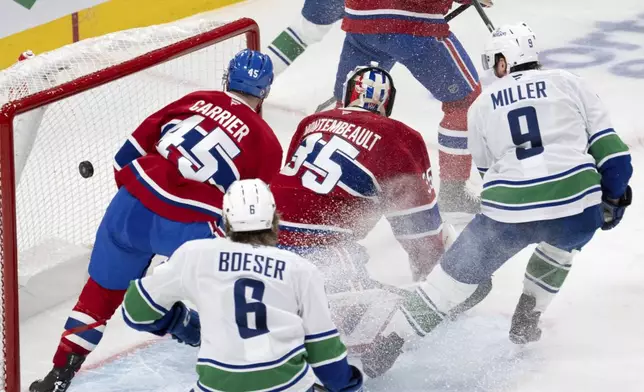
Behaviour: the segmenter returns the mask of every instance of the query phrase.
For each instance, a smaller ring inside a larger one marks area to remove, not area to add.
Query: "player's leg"
[[[425,282],[420,285],[416,291],[405,299],[402,311],[416,334],[423,336],[429,333],[448,316],[453,309],[464,302],[474,294],[479,286],[489,284],[492,274],[511,257],[530,244],[531,239],[524,226],[494,221],[483,215],[476,215],[441,259],[441,263],[429,274]],[[409,335],[410,331],[400,331],[401,334]]]
[[[447,37],[439,39],[431,37],[413,37],[402,40],[403,45],[399,45],[396,59],[408,68],[417,80],[431,92],[433,96],[441,102],[444,114],[438,129],[439,161],[439,175],[440,181],[438,201],[441,212],[454,212],[477,213],[480,209],[480,200],[468,191],[466,183],[470,176],[472,160],[467,148],[467,115],[468,109],[481,92],[478,75],[472,62],[463,47],[453,33]]]
[[[282,72],[298,57],[306,50],[309,45],[319,42],[328,32],[335,22],[339,21],[344,16],[344,0],[305,0],[304,4],[300,17],[278,35],[271,43],[268,48],[268,53],[272,60],[274,65],[274,71],[276,76]]]
[[[347,33],[345,39],[339,61],[334,90],[334,95],[337,101],[342,101],[344,84],[348,74],[358,66],[369,66],[372,61],[377,62],[381,68],[389,71],[396,62],[386,51],[379,49],[379,42],[383,40],[383,36],[370,34],[359,34]]]
[[[523,292],[516,307],[513,317],[510,332],[510,340],[517,344],[521,344],[539,340],[541,333],[538,323],[541,315],[547,308],[564,283],[572,265],[574,255],[588,243],[602,223],[602,213],[599,205],[587,209],[582,213],[574,216],[540,223],[544,241],[539,244],[530,259],[526,269]]]
[[[90,277],[83,289],[67,321],[58,347],[53,359],[54,369],[42,380],[36,381],[31,385],[30,390],[40,392],[65,391],[87,355],[91,353],[100,342],[107,323],[121,303],[125,292],[131,280],[143,277],[154,254],[169,255],[185,241],[213,236],[208,223],[185,224],[165,220],[146,208],[122,187],[110,204],[98,229],[88,269]]]
[[[129,236],[133,233],[144,232],[146,223],[142,216],[134,213],[138,202],[122,188],[112,200],[106,211],[97,233],[90,260],[89,271],[90,276],[64,326],[64,331],[53,359],[53,369],[44,379],[34,382],[30,387],[31,392],[65,391],[87,355],[92,352],[101,341],[106,324],[122,301],[126,289],[130,280],[141,276],[154,254],[136,250],[131,247]]]

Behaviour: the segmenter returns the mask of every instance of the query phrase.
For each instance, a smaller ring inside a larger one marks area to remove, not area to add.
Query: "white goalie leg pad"
[[[562,286],[570,270],[574,256],[578,251],[570,252],[554,247],[542,241],[536,248],[527,266],[524,281],[524,294],[534,297],[536,301],[535,311],[544,312],[549,305]]]
[[[467,284],[458,281],[445,272],[439,263],[428,276],[425,282],[420,285],[419,290],[423,299],[428,305],[441,313],[445,314],[464,301],[472,295],[478,286],[477,284]]]

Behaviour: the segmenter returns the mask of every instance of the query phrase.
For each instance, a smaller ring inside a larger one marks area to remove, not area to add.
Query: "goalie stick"
[[[445,21],[448,22],[455,18],[455,17],[459,15],[469,8],[473,4],[464,4],[460,6],[445,16]],[[337,100],[333,96],[328,99],[316,107],[315,113],[318,113],[324,110]],[[477,3],[479,2],[475,0],[472,1]],[[480,7],[480,2],[479,5]]]

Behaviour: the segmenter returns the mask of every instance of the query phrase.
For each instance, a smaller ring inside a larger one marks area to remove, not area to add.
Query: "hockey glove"
[[[602,197],[603,217],[604,222],[601,228],[603,230],[610,230],[619,224],[624,214],[626,207],[630,206],[632,202],[632,190],[630,186],[627,186],[625,193],[621,198],[616,201],[614,200],[610,200],[606,197]]]
[[[352,371],[352,375],[347,386],[343,388],[340,392],[361,392],[363,384],[363,376],[359,369],[352,365],[349,365]]]
[[[176,340],[180,343],[184,343],[194,347],[200,346],[201,341],[200,326],[200,321],[199,314],[194,310],[187,308],[186,305],[181,302],[176,302],[173,306],[170,312],[174,313],[172,319],[167,329],[167,333],[171,334],[172,338]]]

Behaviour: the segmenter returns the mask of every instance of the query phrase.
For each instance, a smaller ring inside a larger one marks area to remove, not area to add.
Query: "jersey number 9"
[[[526,159],[543,153],[544,149],[540,132],[536,109],[531,106],[511,110],[507,115],[513,143],[517,146],[516,151],[516,155],[518,160]],[[524,132],[524,128],[521,121],[523,117],[527,126],[527,132]]]

